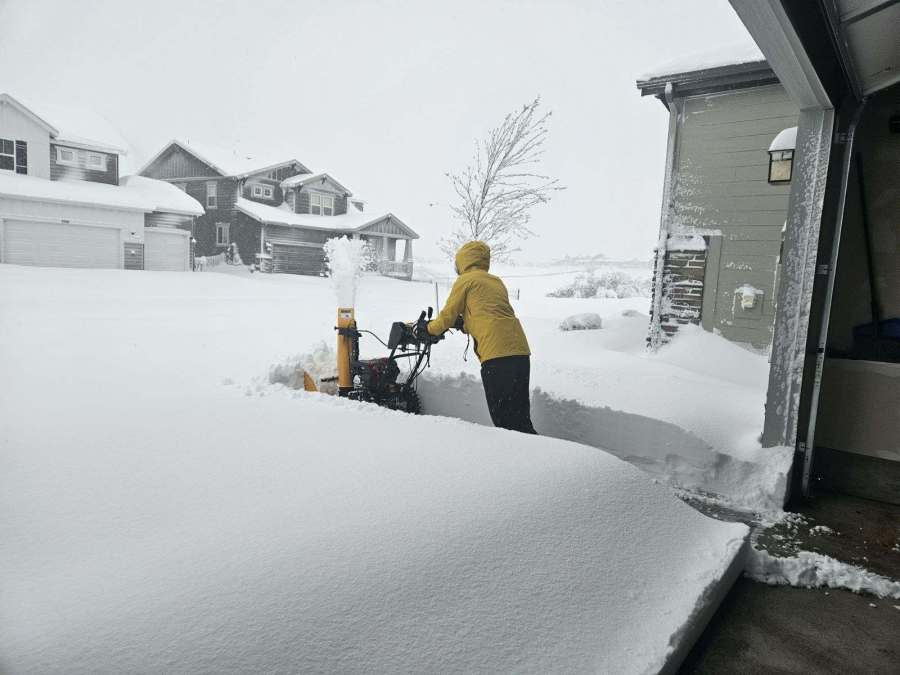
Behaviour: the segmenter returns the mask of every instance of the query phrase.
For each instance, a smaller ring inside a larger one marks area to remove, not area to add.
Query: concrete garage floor
[[[900,600],[885,600],[844,590],[812,589],[771,586],[742,577],[734,586],[681,667],[682,673],[900,673]],[[756,546],[778,556],[791,556],[799,550],[815,551],[893,579],[900,579],[900,507],[836,494],[821,494],[812,501],[791,505],[794,516],[773,527],[756,532]]]

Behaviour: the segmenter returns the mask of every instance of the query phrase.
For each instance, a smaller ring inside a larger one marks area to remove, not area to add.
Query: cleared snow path
[[[239,280],[216,275],[0,267],[0,445],[0,673],[191,672],[653,672],[674,665],[743,563],[747,527],[705,518],[632,466],[593,448],[547,437],[529,437],[446,418],[410,416],[320,395],[222,385],[248,381],[312,334],[329,333],[334,318],[315,299],[322,280],[292,279]],[[407,297],[379,307],[387,317],[412,301]]]

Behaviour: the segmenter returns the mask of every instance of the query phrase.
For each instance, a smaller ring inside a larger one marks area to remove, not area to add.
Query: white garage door
[[[187,231],[157,228],[144,228],[144,270],[174,271],[189,271],[190,235]]]
[[[6,263],[26,265],[94,268],[120,268],[120,232],[118,228],[47,222],[4,220],[2,235],[3,254],[2,261]]]

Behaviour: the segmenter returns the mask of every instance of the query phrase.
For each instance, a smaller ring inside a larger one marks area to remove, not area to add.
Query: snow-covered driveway
[[[723,581],[736,572],[747,528],[702,517],[634,467],[596,449],[553,438],[529,437],[442,417],[413,417],[347,401],[255,385],[271,363],[332,333],[333,317],[324,280],[289,277],[241,279],[219,275],[0,267],[0,570],[0,672],[265,672],[556,671],[655,672],[685,646],[691,627]],[[429,286],[373,279],[362,288],[360,317],[378,322],[406,317],[431,299]]]

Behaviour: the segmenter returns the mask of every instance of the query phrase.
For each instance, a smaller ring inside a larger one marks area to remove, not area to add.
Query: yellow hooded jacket
[[[436,318],[428,324],[428,331],[433,335],[438,335],[453,327],[459,315],[463,316],[464,330],[475,340],[475,350],[481,362],[508,356],[530,355],[529,346],[523,329],[510,304],[507,290],[502,280],[488,272],[490,264],[490,248],[482,241],[471,241],[463,245],[457,253],[455,259],[458,276],[444,307]]]

